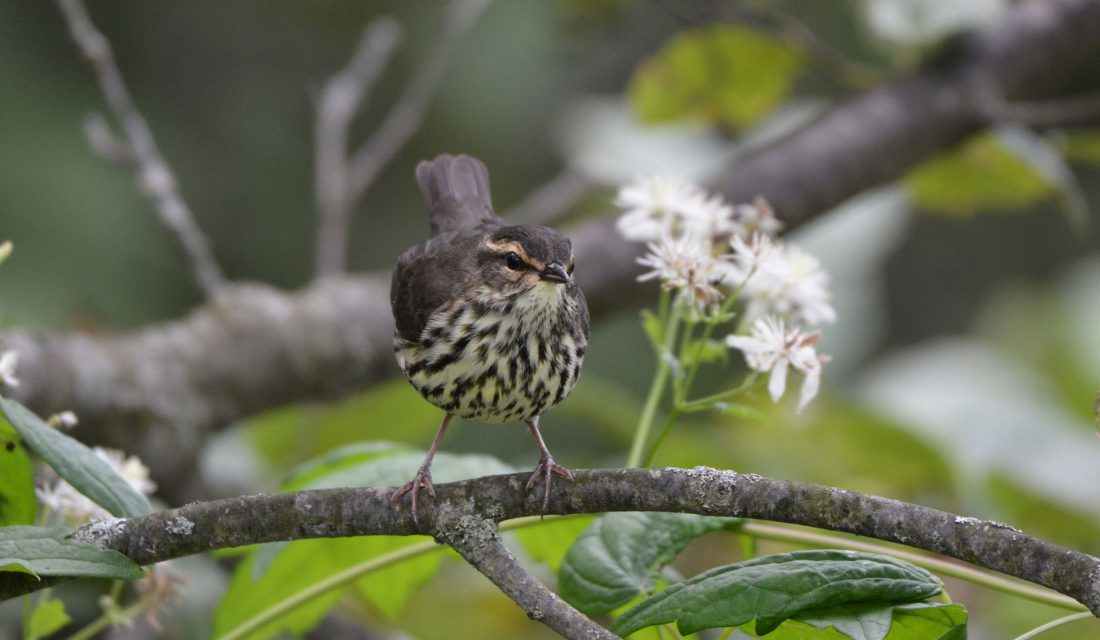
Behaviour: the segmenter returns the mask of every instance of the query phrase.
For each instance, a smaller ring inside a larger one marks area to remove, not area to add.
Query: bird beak
[[[540,274],[541,279],[548,281],[566,284],[571,283],[572,279],[563,267],[557,263],[549,263]]]

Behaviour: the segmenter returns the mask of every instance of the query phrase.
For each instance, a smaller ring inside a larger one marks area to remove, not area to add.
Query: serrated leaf
[[[49,636],[60,630],[71,622],[71,617],[67,614],[63,601],[55,598],[48,598],[37,605],[33,611],[27,624],[27,636],[32,640]]]
[[[765,634],[776,628],[786,619],[816,610],[830,608],[850,603],[901,603],[915,602],[933,596],[942,589],[942,583],[927,571],[904,561],[879,555],[833,550],[814,550],[768,556],[710,570],[660,592],[624,613],[610,628],[613,632],[624,636],[646,626],[676,622],[681,633],[686,634],[709,628],[738,626],[755,619],[757,633]]]
[[[984,211],[1010,211],[1020,209],[1052,196],[1052,189],[1045,177],[1031,164],[1008,148],[994,134],[987,133],[975,136],[953,151],[939,156],[922,164],[908,174],[904,181],[908,192],[919,207],[930,212],[958,216],[972,215]]]
[[[128,580],[142,577],[141,569],[130,559],[117,551],[102,549],[93,545],[68,539],[69,530],[54,527],[12,526],[0,528],[0,571],[19,571],[41,576],[92,577]]]
[[[794,79],[805,67],[805,57],[800,51],[759,31],[740,26],[716,25],[681,32],[637,69],[627,89],[630,101],[642,121],[657,123],[689,119],[739,129],[749,126],[766,116],[789,96]]]
[[[668,563],[693,539],[708,532],[733,527],[740,523],[741,519],[709,517],[688,514],[631,512],[607,514],[599,518],[579,536],[562,561],[559,571],[559,588],[561,596],[580,611],[589,614],[605,613],[624,605],[637,596],[653,589],[659,566]]]
[[[72,486],[116,517],[133,517],[151,513],[151,507],[143,495],[138,492],[110,466],[85,445],[43,422],[38,416],[16,401],[0,397],[0,410],[20,435],[25,443],[53,468],[57,475],[69,482]]]
[[[30,460],[20,441],[17,432],[5,422],[0,419],[0,526],[25,525],[34,523],[37,513],[37,502],[34,490],[33,470]]]

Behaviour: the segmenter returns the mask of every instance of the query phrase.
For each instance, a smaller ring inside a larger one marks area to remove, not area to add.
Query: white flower
[[[36,493],[40,502],[52,512],[58,514],[66,523],[75,526],[91,520],[101,520],[111,518],[110,513],[78,491],[65,480],[59,480],[53,487],[36,488]],[[104,461],[138,493],[149,496],[156,488],[156,484],[150,480],[148,468],[135,456],[126,457],[122,451],[100,447],[94,447],[93,452]]]
[[[755,232],[747,241],[740,235],[733,236],[729,245],[733,248],[733,253],[728,262],[726,284],[733,287],[741,287],[746,286],[748,282],[757,271],[771,259],[774,246],[770,238],[759,232]]]
[[[616,224],[618,231],[628,240],[657,241],[666,235],[692,234],[704,238],[711,238],[718,234],[727,234],[737,231],[732,219],[733,211],[720,196],[709,196],[696,184],[676,176],[663,175],[635,179],[620,189],[614,203],[625,211]]]
[[[815,256],[792,245],[777,245],[757,264],[756,273],[745,286],[745,295],[750,301],[748,313],[750,317],[759,317],[768,314],[780,315],[810,326],[836,321],[836,313],[830,302],[828,276]]]
[[[664,288],[678,291],[690,301],[703,305],[715,305],[721,300],[722,294],[718,287],[726,276],[727,267],[724,259],[712,255],[709,243],[690,235],[677,238],[666,236],[658,243],[648,243],[648,254],[638,259],[638,263],[653,269],[637,278],[641,281],[660,279]]]
[[[773,316],[757,319],[753,326],[751,336],[729,335],[726,340],[728,345],[743,352],[748,366],[753,370],[762,372],[771,371],[768,388],[773,401],[777,401],[785,393],[788,368],[793,368],[804,376],[798,407],[799,413],[815,397],[819,389],[822,364],[825,359],[817,354],[814,346],[821,335],[818,331],[805,334],[799,329],[786,327],[783,320]]]
[[[71,429],[79,424],[79,420],[75,413],[67,410],[53,415],[47,420],[48,424],[55,427],[61,427]]]
[[[0,385],[5,385],[11,387],[18,387],[19,381],[15,374],[19,358],[17,351],[9,350],[0,353]]]
[[[783,227],[783,223],[776,217],[774,212],[767,200],[759,196],[754,199],[753,204],[746,204],[738,205],[733,208],[732,223],[741,229],[744,235],[759,233],[772,237],[776,236]]]
[[[12,252],[13,248],[13,244],[9,241],[5,241],[2,243],[0,243],[0,263],[2,263],[9,257]]]

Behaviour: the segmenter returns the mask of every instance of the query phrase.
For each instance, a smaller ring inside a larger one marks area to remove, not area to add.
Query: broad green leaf
[[[987,133],[973,137],[954,151],[939,156],[922,164],[908,174],[904,183],[917,206],[930,212],[956,216],[965,216],[984,211],[1009,211],[1021,209],[1051,196],[1053,191],[1046,178],[1026,160],[1008,148],[993,134]]]
[[[362,538],[307,540],[260,546],[250,551],[235,570],[229,589],[219,605],[214,619],[215,635],[224,634],[271,607],[345,570],[418,542],[417,538],[397,536],[372,536]],[[422,462],[425,453],[390,443],[381,442],[351,444],[301,465],[282,487],[287,490],[364,486],[394,486],[410,481]],[[353,583],[353,589],[383,616],[395,616],[413,591],[435,573],[441,561],[440,554],[431,553],[404,560],[371,572]],[[326,592],[270,622],[249,638],[269,638],[281,633],[303,633],[318,623],[350,588],[346,585]],[[514,469],[491,457],[482,455],[458,455],[441,452],[436,455],[432,469],[435,483],[444,483],[492,473],[508,473]]]
[[[102,549],[93,545],[68,539],[70,531],[66,529],[24,526],[0,527],[0,571],[18,571],[42,576],[92,577],[129,580],[142,577],[141,569],[130,559],[117,551]]]
[[[34,523],[37,512],[37,502],[34,490],[34,482],[31,462],[16,432],[5,422],[0,419],[0,526],[19,525],[26,525]]]
[[[919,601],[934,595],[942,590],[942,583],[925,570],[903,561],[879,555],[833,550],[814,550],[768,556],[710,570],[658,593],[629,610],[614,622],[610,630],[620,635],[626,635],[640,628],[675,621],[681,633],[686,634],[709,628],[738,626],[755,619],[757,633],[767,634],[788,618],[849,603],[906,603]]]
[[[586,614],[606,613],[628,602],[640,594],[651,591],[655,583],[658,568],[672,560],[692,539],[709,532],[733,527],[741,523],[739,519],[709,517],[685,514],[628,512],[607,514],[599,518],[578,538],[563,560],[559,570],[559,588],[562,598]]]
[[[26,632],[31,640],[47,637],[60,630],[72,621],[66,611],[63,601],[51,597],[37,604],[30,617]]]
[[[0,397],[0,410],[20,435],[25,443],[48,463],[59,476],[69,482],[76,489],[117,517],[133,517],[151,513],[151,508],[147,500],[110,466],[85,445],[43,422],[40,418],[16,401]]]
[[[547,517],[539,523],[517,529],[514,533],[531,558],[545,564],[552,572],[557,573],[565,556],[576,540],[592,523],[596,516],[589,515],[561,517]]]
[[[636,112],[643,121],[657,123],[690,119],[737,129],[745,128],[766,116],[789,96],[794,79],[806,65],[804,54],[790,46],[758,31],[739,26],[715,25],[680,33],[637,69],[628,88],[628,95]]]
[[[885,640],[966,640],[968,615],[966,608],[958,604],[924,604],[919,603],[895,608],[894,622]]]

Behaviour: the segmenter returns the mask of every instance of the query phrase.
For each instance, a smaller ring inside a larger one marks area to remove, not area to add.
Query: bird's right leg
[[[392,505],[406,493],[411,493],[411,510],[414,522],[419,529],[418,514],[418,493],[423,486],[434,499],[435,495],[430,468],[435,454],[447,427],[454,415],[447,413],[444,418],[437,432],[430,448],[422,464],[412,480],[394,491],[390,501]]]

